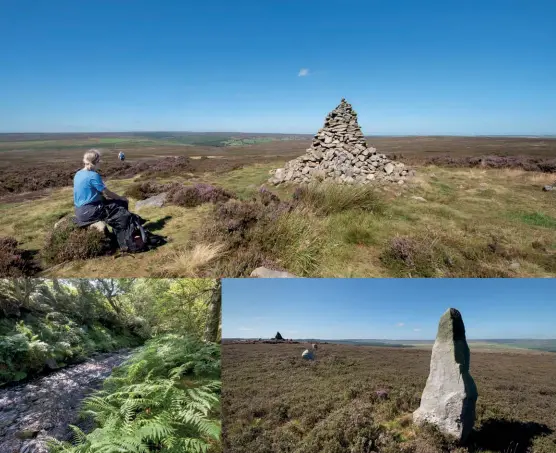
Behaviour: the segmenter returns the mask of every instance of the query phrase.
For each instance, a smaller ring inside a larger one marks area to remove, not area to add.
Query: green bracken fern
[[[51,440],[51,451],[55,453],[146,453],[153,452],[176,453],[211,453],[221,451],[220,442],[221,427],[220,422],[220,345],[201,342],[177,335],[167,335],[148,341],[142,349],[105,381],[103,389],[85,400],[84,413],[93,417],[98,427],[87,435],[74,425],[74,441],[70,443]]]

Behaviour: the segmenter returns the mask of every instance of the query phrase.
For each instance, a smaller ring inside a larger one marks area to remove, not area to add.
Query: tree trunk
[[[210,342],[218,342],[218,337],[219,329],[221,321],[221,307],[222,303],[221,290],[221,281],[222,280],[218,279],[212,293],[209,303],[208,302],[209,314],[205,331],[205,341]]]

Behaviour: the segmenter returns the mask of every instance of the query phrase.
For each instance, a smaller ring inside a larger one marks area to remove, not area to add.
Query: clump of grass
[[[228,253],[216,262],[214,273],[235,277],[248,276],[253,269],[266,263],[273,263],[272,268],[280,268],[301,276],[314,276],[323,253],[326,222],[322,222],[322,217],[349,210],[382,213],[385,207],[383,200],[373,188],[365,186],[357,187],[330,185],[312,185],[299,187],[293,195],[292,201],[283,201],[275,194],[263,187],[249,200],[232,199],[216,206],[195,236],[193,241],[206,242],[216,241],[225,245]],[[353,231],[347,241],[372,243],[372,234],[360,231]]]
[[[11,237],[0,237],[0,277],[18,277],[34,275],[38,269],[36,265],[29,255],[29,253],[20,249],[17,240]]]
[[[320,228],[314,225],[307,213],[287,202],[283,202],[275,195],[262,190],[251,200],[243,201],[232,199],[215,207],[193,239],[202,242],[217,242],[225,245],[227,253],[215,264],[214,272],[220,275],[247,276],[255,268],[270,262],[279,267],[286,265],[290,272],[311,275],[316,268],[321,251],[320,238]]]
[[[418,428],[416,432],[416,437],[406,444],[404,452],[409,453],[418,453],[422,452],[429,453],[466,453],[468,449],[460,448],[455,440],[443,435],[434,425],[426,424],[423,426]]]
[[[423,277],[427,278],[442,277],[479,278],[504,278],[513,277],[510,265],[515,259],[528,257],[528,253],[542,254],[532,249],[529,253],[511,245],[501,245],[502,239],[493,236],[488,243],[467,244],[445,234],[428,232],[427,234],[412,236],[397,236],[389,240],[384,247],[380,255],[381,262],[397,277]],[[545,266],[549,270],[554,264],[550,259],[554,255],[547,255]]]
[[[372,245],[376,243],[376,238],[374,233],[370,230],[362,227],[358,225],[349,225],[343,234],[343,238],[345,242],[349,244],[364,245]]]
[[[553,217],[541,212],[535,212],[531,213],[523,212],[511,213],[509,217],[517,219],[523,223],[529,225],[542,227],[552,229],[556,229],[556,218]]]
[[[110,239],[103,233],[95,229],[85,228],[80,228],[76,225],[68,217],[62,221],[46,235],[45,244],[41,252],[41,256],[47,265],[54,265],[74,260],[87,259],[103,255],[107,253],[112,249]]]
[[[320,184],[316,185],[301,186],[296,189],[293,195],[293,199],[297,204],[309,207],[318,214],[324,216],[348,210],[360,210],[380,214],[384,212],[386,206],[383,198],[376,189],[370,185],[353,186],[334,184]]]

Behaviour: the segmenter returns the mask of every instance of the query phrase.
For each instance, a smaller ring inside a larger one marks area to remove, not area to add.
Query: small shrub
[[[48,265],[59,264],[68,261],[80,259],[88,259],[106,254],[111,248],[109,239],[101,232],[95,229],[84,228],[80,228],[69,219],[65,219],[46,236],[45,245],[41,252],[41,256]]]
[[[27,252],[18,248],[18,242],[14,238],[8,237],[0,237],[0,277],[18,277],[34,275],[38,270],[36,265]]]
[[[193,186],[187,186],[173,189],[170,195],[170,201],[178,206],[189,207],[194,207],[206,203],[221,203],[236,198],[234,194],[224,189],[206,184],[202,183],[198,183]]]
[[[527,156],[499,156],[495,155],[469,156],[456,157],[447,155],[433,157],[427,160],[426,164],[436,165],[446,167],[477,167],[501,169],[506,168],[510,168],[521,169],[527,171],[532,171],[550,173],[556,173],[556,159],[550,158],[539,158]]]
[[[388,258],[394,261],[401,263],[407,267],[411,268],[415,266],[416,257],[419,252],[419,245],[414,239],[407,237],[395,237],[390,241],[389,248],[384,254],[384,258]]]
[[[264,187],[261,187],[258,192],[258,195],[260,200],[263,205],[267,206],[271,204],[279,204],[281,200],[280,199],[279,197]]]
[[[143,200],[163,192],[167,191],[172,184],[160,184],[153,181],[145,181],[132,184],[126,191],[125,194],[128,197],[133,198],[139,200]]]
[[[382,451],[386,444],[391,443],[385,430],[374,421],[373,414],[374,409],[372,404],[355,401],[329,415],[326,419],[318,423],[315,427],[303,440],[295,452],[314,453],[336,453],[341,452],[366,453],[374,451]]]

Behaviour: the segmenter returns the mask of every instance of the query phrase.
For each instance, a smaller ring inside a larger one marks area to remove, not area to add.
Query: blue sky
[[[556,279],[223,279],[223,338],[271,338],[278,330],[286,338],[352,339],[435,339],[439,317],[449,308],[457,308],[462,313],[468,339],[492,339],[525,338],[556,339]]]
[[[439,1],[391,0],[296,1],[286,0],[150,1],[0,0],[0,132],[48,132],[170,130],[316,133],[326,115],[344,96],[355,106],[365,135],[408,134],[495,134],[528,135],[556,134],[556,2],[552,0],[495,0]]]

